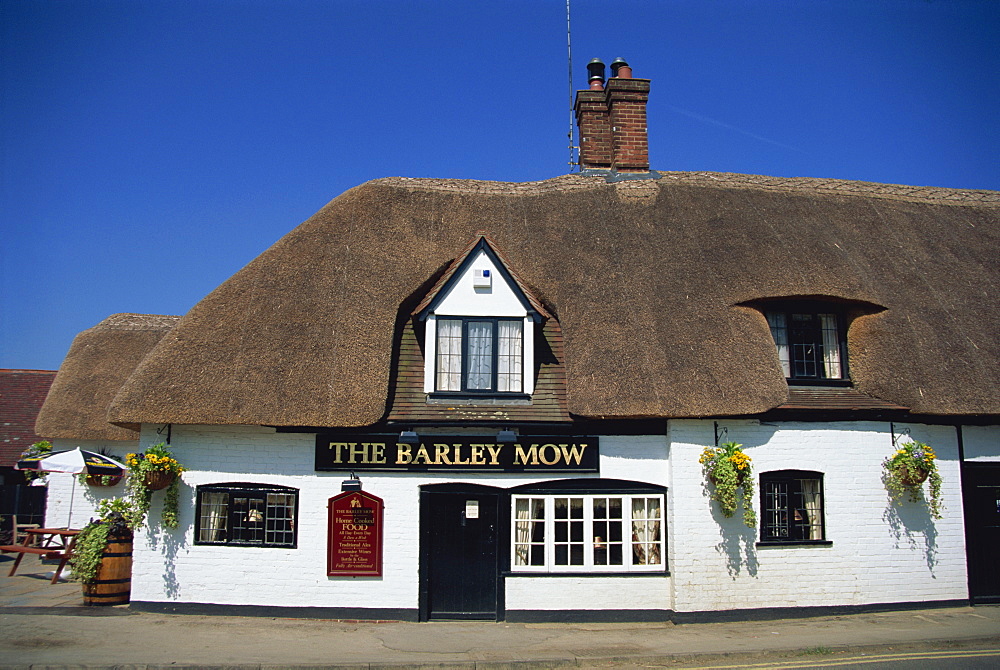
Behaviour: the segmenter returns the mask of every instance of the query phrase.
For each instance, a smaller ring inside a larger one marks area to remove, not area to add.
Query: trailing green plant
[[[137,519],[135,527],[142,524],[148,514],[154,490],[149,486],[150,476],[166,473],[174,476],[166,491],[160,520],[166,528],[176,528],[178,524],[180,474],[186,470],[172,455],[167,444],[160,443],[150,447],[144,452],[127,454],[125,461],[129,474],[126,486],[126,491]]]
[[[893,456],[883,459],[883,480],[893,502],[900,503],[905,498],[912,502],[926,501],[929,513],[934,519],[941,519],[942,502],[941,497],[942,480],[936,465],[936,455],[929,445],[914,440],[901,445]],[[926,479],[930,494],[929,500],[924,496],[923,483]]]
[[[46,440],[41,440],[30,445],[21,455],[21,459],[44,457],[51,453],[53,449],[52,443]],[[26,481],[30,482],[37,479],[45,483],[47,476],[47,472],[28,470],[22,471]]]
[[[110,537],[131,537],[133,528],[130,522],[134,517],[135,512],[126,498],[114,498],[100,501],[98,507],[99,519],[93,520],[84,527],[77,536],[72,555],[69,560],[74,578],[86,584],[91,583],[96,579]]]
[[[699,460],[703,467],[704,473],[714,487],[711,498],[717,501],[724,516],[731,517],[736,513],[740,499],[743,507],[743,520],[746,526],[756,528],[756,514],[753,506],[754,486],[750,457],[741,450],[742,444],[734,442],[728,442],[713,448],[705,448]],[[742,489],[742,496],[738,499],[737,492]]]

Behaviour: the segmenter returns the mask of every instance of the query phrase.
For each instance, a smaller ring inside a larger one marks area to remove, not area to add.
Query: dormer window
[[[780,309],[768,308],[765,313],[778,353],[782,368],[789,382],[801,383],[838,381],[847,379],[845,329],[842,316],[837,313],[816,305],[803,305]]]
[[[462,395],[473,400],[487,396],[519,396],[521,400],[534,393],[534,341],[536,324],[549,316],[539,302],[531,296],[483,236],[456,260],[414,312],[415,317],[424,322],[424,392],[431,396],[451,398]]]
[[[486,319],[478,317],[458,318],[441,318],[436,319],[436,378],[435,391],[479,393],[523,393],[523,319],[500,318]]]

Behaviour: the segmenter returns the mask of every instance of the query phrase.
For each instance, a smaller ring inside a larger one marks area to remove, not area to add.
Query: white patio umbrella
[[[72,450],[60,451],[19,460],[14,468],[20,470],[30,470],[42,472],[54,472],[80,474],[120,476],[124,473],[126,466],[113,458],[95,452],[83,450],[78,447]],[[69,527],[72,517],[72,510],[76,479],[74,477],[71,492],[69,514],[67,525]]]

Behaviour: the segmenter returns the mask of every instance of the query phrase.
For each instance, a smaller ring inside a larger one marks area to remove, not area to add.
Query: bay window
[[[513,572],[647,572],[665,570],[664,498],[662,494],[625,495],[609,493],[594,494],[552,495],[512,495],[512,546],[511,568]]]

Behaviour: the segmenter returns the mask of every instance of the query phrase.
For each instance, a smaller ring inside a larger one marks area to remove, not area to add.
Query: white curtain
[[[526,566],[531,565],[532,542],[539,543],[544,543],[544,499],[528,499],[515,499],[515,514],[516,518],[515,531],[515,566]]]
[[[828,379],[839,379],[842,377],[836,314],[819,314],[821,324],[823,341],[825,376]]]
[[[783,370],[786,377],[791,377],[791,372],[789,358],[787,323],[786,315],[782,313],[767,312],[766,317],[769,324],[774,341],[776,345],[780,362]]]
[[[468,366],[466,384],[468,389],[480,389],[487,390],[492,388],[493,340],[493,322],[483,321],[469,321],[468,326]]]
[[[814,540],[822,540],[821,508],[820,485],[820,481],[815,479],[809,479],[807,480],[800,480],[802,493],[809,526],[809,539]]]
[[[520,392],[522,388],[522,345],[522,323],[518,321],[499,321],[498,326],[498,392]]]
[[[436,389],[442,391],[461,391],[461,356],[462,322],[458,320],[443,320],[439,319],[436,326],[437,330],[437,359],[436,364],[437,378]]]
[[[659,498],[632,498],[632,529],[633,565],[656,565],[661,563],[660,520],[660,509]]]
[[[201,512],[200,541],[209,542],[221,541],[225,539],[224,534],[226,529],[228,514],[228,493],[222,492],[204,492],[201,498]]]

